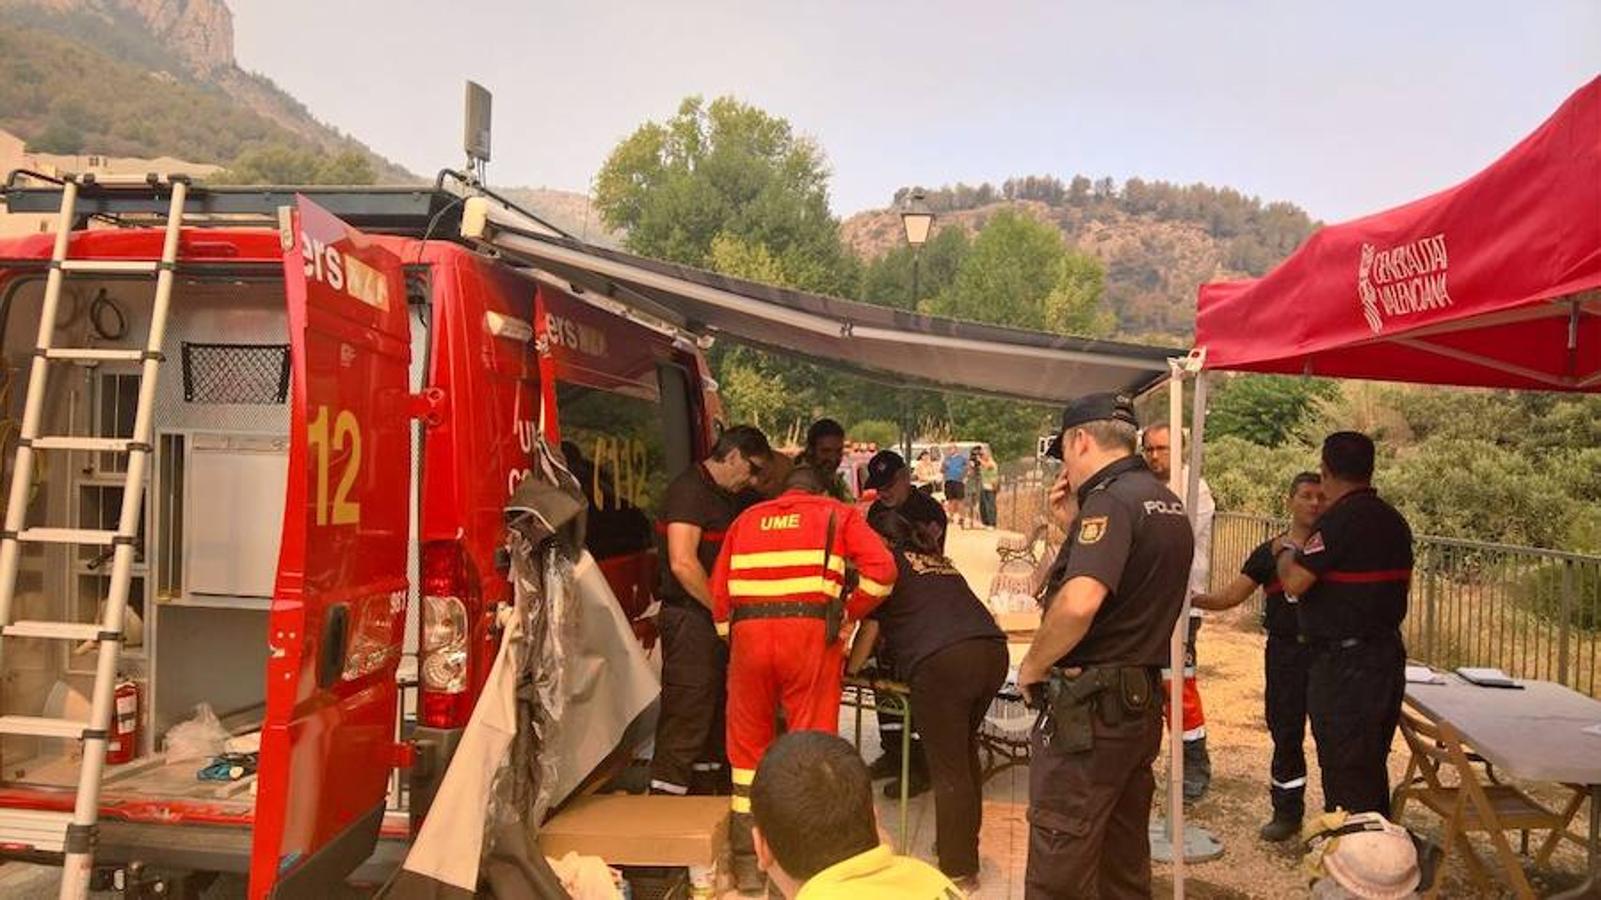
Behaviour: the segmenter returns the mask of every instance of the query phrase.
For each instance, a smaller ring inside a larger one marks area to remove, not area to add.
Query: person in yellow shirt
[[[880,835],[874,810],[870,774],[853,746],[840,737],[822,732],[797,731],[781,737],[768,748],[756,772],[751,790],[754,841],[758,862],[776,888],[789,900],[964,900],[965,895],[935,867],[917,859],[896,855]]]

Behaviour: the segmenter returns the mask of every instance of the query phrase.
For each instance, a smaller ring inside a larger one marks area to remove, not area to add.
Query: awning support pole
[[[1187,595],[1170,639],[1169,684],[1169,740],[1170,768],[1168,832],[1171,852],[1173,900],[1183,900],[1185,893],[1184,814],[1183,805],[1183,729],[1180,723],[1183,707],[1182,693],[1184,665],[1184,647],[1187,634],[1189,601]],[[1183,460],[1183,386],[1185,371],[1183,360],[1170,360],[1169,401],[1169,420],[1170,460]],[[1181,466],[1171,465],[1169,477],[1169,488],[1181,496],[1183,492]]]

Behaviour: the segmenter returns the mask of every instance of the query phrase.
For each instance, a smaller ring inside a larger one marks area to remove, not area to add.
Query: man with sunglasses
[[[740,495],[759,482],[773,455],[764,433],[748,425],[725,429],[706,458],[675,478],[668,487],[657,524],[662,564],[658,594],[661,605],[657,620],[663,654],[662,689],[652,765],[651,792],[684,795],[723,786],[729,780],[723,737],[728,653],[713,624],[710,576],[727,530],[740,511]],[[713,785],[692,785],[692,773],[702,772]]]

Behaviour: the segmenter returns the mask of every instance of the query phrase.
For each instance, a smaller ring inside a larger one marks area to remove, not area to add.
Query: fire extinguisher
[[[114,712],[111,731],[109,737],[106,759],[107,764],[121,764],[129,762],[137,755],[139,743],[140,701],[140,688],[133,679],[123,676],[116,685],[114,692]]]

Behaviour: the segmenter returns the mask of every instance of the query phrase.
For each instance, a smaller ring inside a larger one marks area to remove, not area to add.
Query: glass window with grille
[[[691,464],[690,425],[687,376],[680,367],[663,365],[658,371],[658,390],[653,398],[629,395],[567,383],[557,384],[557,405],[561,422],[562,452],[584,488],[589,505],[586,545],[597,559],[642,552],[654,546],[654,519],[669,481]]]

